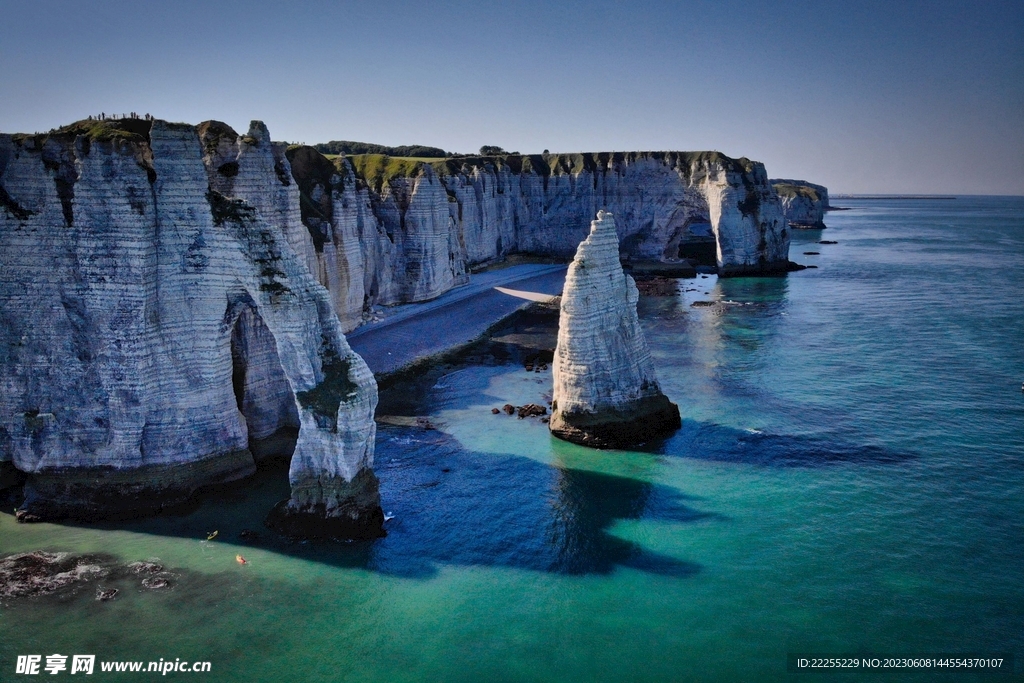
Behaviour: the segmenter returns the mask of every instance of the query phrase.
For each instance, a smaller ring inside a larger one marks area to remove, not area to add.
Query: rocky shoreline
[[[99,554],[84,555],[62,552],[33,551],[0,557],[0,600],[55,595],[71,595],[83,592],[86,588],[95,587],[96,601],[108,601],[114,599],[122,589],[111,587],[113,584],[147,590],[159,590],[172,588],[178,574],[153,561],[139,561],[124,563],[109,555]]]

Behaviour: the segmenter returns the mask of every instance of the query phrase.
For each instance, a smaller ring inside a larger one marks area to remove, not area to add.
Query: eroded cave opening
[[[244,418],[248,431],[248,446],[258,466],[263,461],[290,460],[295,448],[300,422],[294,394],[279,357],[275,338],[264,322],[254,303],[249,299],[234,306],[236,316],[231,328],[232,386],[238,409]]]
[[[688,223],[686,236],[681,239],[678,246],[678,257],[682,259],[692,259],[700,266],[717,266],[717,244],[710,221],[695,221]]]

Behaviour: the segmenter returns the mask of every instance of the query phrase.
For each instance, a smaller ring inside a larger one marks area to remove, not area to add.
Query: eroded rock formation
[[[793,228],[802,229],[820,229],[826,227],[823,221],[824,214],[829,208],[828,191],[826,187],[801,180],[783,179],[773,179],[769,181],[778,194],[785,217]]]
[[[549,424],[550,431],[559,438],[593,447],[625,447],[649,441],[678,429],[681,424],[678,408],[663,395],[656,377],[650,351],[640,327],[636,307],[639,295],[633,279],[624,273],[619,261],[619,242],[612,214],[600,210],[587,238],[580,243],[567,274],[561,302],[558,338],[553,364],[552,415]]]
[[[286,516],[325,521],[335,535],[376,536],[383,522],[372,465],[375,429],[376,384],[366,364],[349,348],[328,295],[310,273],[302,249],[308,238],[288,232],[298,226],[298,192],[282,150],[272,147],[264,126],[256,121],[245,137],[211,124],[200,133],[191,125],[132,120],[119,122],[83,122],[49,135],[0,137],[0,462],[27,474],[21,520],[138,515],[184,499],[200,486],[241,478],[254,471],[254,458],[294,448],[289,475],[293,489]]]

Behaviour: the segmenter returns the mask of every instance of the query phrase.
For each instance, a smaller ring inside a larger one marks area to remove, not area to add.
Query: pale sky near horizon
[[[348,2],[0,0],[0,132],[44,131],[96,113],[147,112],[164,119],[193,123],[217,118],[244,132],[252,118],[265,120],[274,139],[310,143],[342,139],[390,144],[423,144],[469,153],[486,144],[522,152],[712,149],[765,162],[770,177],[800,178],[827,185],[832,193],[943,193],[1024,195],[1024,1],[738,2],[724,0],[661,2]]]

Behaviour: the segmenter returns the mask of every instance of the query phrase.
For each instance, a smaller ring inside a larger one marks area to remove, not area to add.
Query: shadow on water
[[[845,464],[858,465],[897,465],[915,461],[918,456],[909,452],[897,451],[877,445],[846,443],[840,437],[833,438],[786,434],[775,434],[734,428],[713,423],[684,420],[681,429],[671,437],[641,450],[656,454],[773,467],[821,467]]]
[[[413,428],[385,426],[378,433],[378,473],[384,510],[395,517],[386,523],[388,536],[372,543],[304,542],[284,538],[262,527],[262,519],[277,501],[288,496],[286,462],[264,464],[252,478],[203,491],[189,506],[163,515],[134,521],[82,524],[82,528],[123,530],[139,533],[203,540],[210,530],[219,529],[218,543],[231,543],[270,551],[345,568],[362,569],[409,578],[431,578],[445,565],[500,567],[567,575],[609,574],[620,566],[673,577],[692,576],[701,570],[697,564],[650,552],[639,544],[610,533],[619,520],[656,520],[689,524],[717,517],[685,506],[684,496],[674,489],[631,478],[545,464],[519,456],[468,451],[454,439],[439,432]]]
[[[570,575],[607,574],[622,566],[664,575],[689,576],[699,572],[699,565],[649,552],[638,544],[610,533],[618,520],[654,520],[689,523],[714,517],[684,505],[683,496],[673,489],[637,479],[565,467],[555,467],[513,455],[482,454],[464,450],[452,438],[439,434],[428,436],[413,430],[387,429],[383,435],[392,458],[378,465],[385,502],[399,505],[388,536],[373,549],[372,569],[408,576],[432,575],[437,564],[501,566]]]

